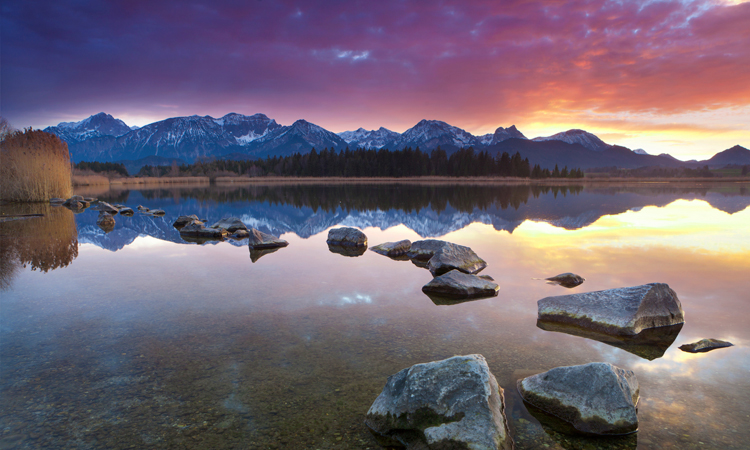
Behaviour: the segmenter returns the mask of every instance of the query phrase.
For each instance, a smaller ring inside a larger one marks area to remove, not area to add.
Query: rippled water
[[[94,210],[77,214],[50,206],[2,207],[0,213],[44,213],[45,217],[0,223],[0,449],[9,448],[379,448],[363,424],[364,415],[390,375],[411,365],[461,354],[481,353],[504,390],[506,411],[517,449],[604,448],[745,449],[750,441],[750,368],[748,306],[750,297],[750,192],[748,183],[680,186],[580,187],[374,185],[214,187],[98,192],[100,200],[165,209],[165,217],[116,217],[116,229],[108,234],[96,227]],[[635,372],[641,385],[640,432],[624,440],[586,440],[568,437],[542,427],[523,405],[514,387],[517,379],[558,366],[604,361]],[[547,296],[636,285],[664,281],[678,293],[687,317],[684,327],[660,349],[621,348],[592,339],[536,327],[536,301]],[[499,297],[452,305],[436,305],[420,291],[432,275],[408,261],[396,261],[369,251],[357,258],[330,253],[325,242],[328,228],[342,225],[361,227],[372,245],[387,241],[436,237],[471,247],[489,263],[485,272],[500,284]],[[245,240],[195,244],[184,242],[171,224],[178,215],[194,213],[210,222],[229,215],[289,241],[289,246],[252,260]],[[677,346],[708,337],[729,340],[736,346],[701,354],[683,353]],[[571,290],[539,280],[563,272],[575,272],[587,278],[584,284]]]

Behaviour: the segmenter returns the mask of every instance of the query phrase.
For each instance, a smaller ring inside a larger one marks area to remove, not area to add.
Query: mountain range
[[[309,152],[313,148],[320,150],[326,148],[339,150],[361,148],[399,150],[408,147],[431,151],[439,147],[449,154],[461,148],[471,147],[494,154],[519,152],[533,164],[552,169],[555,165],[581,168],[604,167],[638,168],[647,166],[680,167],[725,166],[729,164],[750,164],[750,150],[740,146],[719,153],[707,161],[680,161],[667,154],[650,155],[641,149],[633,150],[604,142],[594,134],[576,128],[546,137],[528,138],[514,126],[497,128],[494,132],[477,137],[462,129],[438,120],[422,120],[402,134],[387,129],[346,131],[337,134],[304,120],[299,120],[288,126],[283,126],[263,114],[246,115],[231,113],[217,119],[210,116],[175,117],[138,127],[129,127],[121,120],[103,112],[78,122],[64,122],[44,130],[57,135],[68,144],[73,162],[96,161],[104,162],[148,160],[150,164],[169,164],[175,160],[191,163],[203,158],[222,159],[253,159]]]

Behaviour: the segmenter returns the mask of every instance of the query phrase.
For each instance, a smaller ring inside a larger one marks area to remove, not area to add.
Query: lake
[[[516,449],[746,449],[750,438],[750,314],[750,183],[670,184],[629,185],[543,186],[383,184],[208,186],[82,192],[108,202],[164,209],[166,216],[115,216],[116,228],[107,234],[96,226],[97,211],[74,212],[46,205],[4,206],[1,213],[42,213],[46,216],[0,223],[0,449],[233,448],[379,448],[362,421],[391,374],[412,365],[464,354],[483,354],[504,392],[507,416]],[[639,433],[623,438],[601,439],[570,437],[543,426],[528,412],[515,388],[517,380],[555,367],[603,361],[634,371],[640,384]],[[638,346],[617,345],[536,327],[537,301],[545,297],[651,283],[666,282],[679,296],[687,320],[680,331],[659,337],[661,343]],[[366,232],[370,246],[389,241],[437,238],[471,247],[489,266],[481,273],[492,276],[501,288],[497,297],[448,305],[436,304],[420,290],[432,277],[426,269],[368,251],[356,258],[330,252],[325,242],[329,228],[355,226]],[[185,242],[171,223],[182,214],[195,214],[211,223],[228,215],[288,241],[289,246],[267,254],[249,252],[247,241]],[[736,346],[692,355],[676,347],[704,338],[725,339]],[[587,278],[582,285],[569,290],[542,279],[570,271]]]

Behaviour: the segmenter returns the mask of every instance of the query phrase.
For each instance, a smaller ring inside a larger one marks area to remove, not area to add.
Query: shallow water
[[[0,405],[0,448],[379,448],[363,424],[364,415],[390,375],[411,365],[461,354],[481,353],[504,390],[506,412],[517,449],[602,448],[745,449],[750,441],[750,360],[747,304],[750,297],[750,192],[748,184],[674,186],[530,188],[526,186],[451,186],[379,185],[215,187],[98,193],[106,201],[165,209],[165,217],[117,217],[115,230],[106,234],[95,225],[95,210],[75,215],[62,207],[34,206],[15,213],[44,212],[45,217],[0,223]],[[515,389],[516,380],[558,366],[603,361],[634,371],[640,383],[639,432],[627,439],[573,439],[542,427],[523,405]],[[687,321],[662,356],[620,348],[592,339],[536,327],[536,301],[547,296],[636,285],[663,281],[678,293]],[[325,242],[328,228],[342,225],[362,227],[372,245],[388,241],[436,237],[471,247],[489,263],[485,272],[500,284],[499,297],[451,305],[435,305],[420,289],[432,277],[427,270],[368,251],[358,258],[331,253]],[[201,244],[185,243],[171,224],[178,215],[194,213],[211,222],[230,215],[289,241],[289,246],[253,261],[245,240]],[[677,346],[708,337],[729,340],[736,346],[698,355],[681,352]],[[587,282],[571,290],[540,279],[565,272],[579,273]]]

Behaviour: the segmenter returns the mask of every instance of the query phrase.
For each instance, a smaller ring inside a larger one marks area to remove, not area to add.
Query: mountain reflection
[[[2,210],[4,216],[42,214],[43,216],[0,222],[0,288],[4,290],[10,288],[13,279],[21,267],[31,266],[31,270],[46,272],[69,265],[78,255],[78,233],[73,213],[69,209],[43,204],[16,204],[8,206],[4,206]]]

